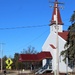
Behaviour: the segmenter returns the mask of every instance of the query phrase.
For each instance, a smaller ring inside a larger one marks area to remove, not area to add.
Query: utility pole
[[[3,57],[3,48],[2,48],[4,44],[5,43],[0,43],[0,47],[1,55],[1,73],[3,70],[3,59],[2,61]]]
[[[58,25],[58,7],[59,9],[58,4],[62,4],[64,3],[59,3],[58,0],[55,0],[55,2],[51,2],[50,0],[50,3],[52,3],[56,4],[53,8],[57,9],[56,10],[56,60],[57,58],[56,63],[56,70],[54,74],[57,75],[59,75],[59,51],[58,38],[58,28],[59,30]],[[52,7],[52,6],[51,5],[51,7]],[[62,8],[62,7],[61,6],[61,8]]]
[[[58,2],[56,0],[56,6],[53,8],[56,8],[56,51],[57,49],[56,54],[56,59],[57,57],[56,63],[56,67],[57,71],[56,69],[56,75],[59,75],[59,51],[58,38]]]

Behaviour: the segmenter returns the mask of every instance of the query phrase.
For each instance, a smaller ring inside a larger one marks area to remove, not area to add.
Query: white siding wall
[[[55,25],[51,25],[50,28],[50,32],[56,32],[57,30],[56,29],[56,25],[54,24]],[[58,32],[62,32],[63,28],[62,25],[58,25]]]
[[[55,67],[56,65],[55,60],[56,62],[56,49],[54,49],[49,45],[51,44],[55,46],[56,48],[56,33],[55,32],[51,32],[51,33],[46,40],[42,48],[42,51],[50,51],[50,53],[51,53],[53,58],[52,61],[52,67],[53,71],[57,68]],[[43,67],[45,65],[46,61],[47,60],[43,60]]]
[[[56,49],[54,49],[49,45],[51,44],[55,46],[56,48],[56,33],[52,32],[51,32],[48,37],[43,46],[42,47],[42,51],[50,51],[50,53],[51,53],[53,58],[52,61],[52,67],[53,71],[56,70]],[[61,52],[63,49],[64,51],[64,46],[66,42],[64,39],[59,36],[58,38],[59,38],[58,42],[60,43],[58,44],[59,50],[59,57]],[[62,55],[60,60],[59,58],[59,71],[62,72],[66,72],[66,65],[63,60],[63,59]],[[44,58],[43,63],[43,67],[45,65],[46,61]],[[71,72],[73,70],[69,68],[68,67],[68,71]]]
[[[42,51],[44,51],[48,50],[48,49],[50,46],[50,44],[54,44],[52,45],[56,46],[56,34],[53,32],[51,32],[51,35],[50,33],[44,44],[42,47]],[[49,49],[49,51],[50,51],[50,50]]]

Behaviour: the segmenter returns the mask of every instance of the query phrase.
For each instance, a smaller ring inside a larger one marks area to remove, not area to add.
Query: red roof
[[[60,36],[65,40],[67,40],[68,36],[68,33],[70,32],[66,31],[62,31],[64,32],[59,32],[58,35]]]
[[[54,7],[52,18],[51,23],[51,25],[56,24],[56,21],[54,19],[54,15],[56,15],[56,11],[57,10],[57,17],[58,19],[58,25],[63,25],[62,20],[60,14],[59,7],[58,7],[56,8],[57,2],[57,0],[56,1],[54,5],[55,9]],[[57,9],[57,8],[58,8],[58,11]]]
[[[26,61],[40,61],[46,58],[52,58],[52,56],[50,52],[40,52],[42,53],[32,54],[20,54],[19,59],[19,61],[23,61],[21,62]]]

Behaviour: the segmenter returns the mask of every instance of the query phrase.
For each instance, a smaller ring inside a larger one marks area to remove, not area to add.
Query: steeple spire
[[[55,0],[53,13],[51,21],[51,24],[50,25],[56,24],[56,20],[57,22],[58,20],[58,25],[63,25],[62,20],[60,14],[59,8],[57,4],[58,0]],[[57,21],[56,19],[56,11],[57,12]],[[57,5],[57,9],[56,7]]]

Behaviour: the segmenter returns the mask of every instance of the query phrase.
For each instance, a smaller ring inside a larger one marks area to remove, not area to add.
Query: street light
[[[3,57],[3,50],[2,45],[3,47],[4,43],[0,43],[0,47],[1,53],[1,73],[3,69],[3,59],[2,61]]]

